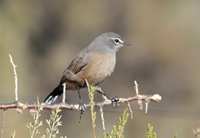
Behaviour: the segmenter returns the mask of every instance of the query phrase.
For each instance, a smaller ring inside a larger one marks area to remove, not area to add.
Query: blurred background
[[[140,94],[159,94],[163,97],[161,103],[150,102],[149,107],[149,111],[145,115],[144,110],[140,110],[137,101],[131,102],[133,113],[133,120],[129,119],[125,129],[124,136],[128,138],[144,138],[147,130],[148,123],[153,125],[158,137],[167,138],[173,138],[174,134],[177,134],[179,138],[190,138],[195,137],[191,130],[200,126],[200,91],[200,7],[200,0],[184,0],[180,1],[168,0],[164,0],[160,1],[156,0],[145,1],[137,0],[124,2],[119,0],[111,1],[102,1],[98,0],[92,1],[55,1],[51,0],[45,1],[23,1],[0,0],[0,103],[8,103],[14,101],[14,80],[13,69],[10,63],[8,54],[11,54],[16,65],[17,63],[19,101],[24,103],[36,101],[38,95],[41,102],[58,84],[63,72],[78,52],[90,44],[93,39],[105,32],[114,32],[119,34],[127,41],[134,45],[131,47],[124,47],[117,52],[117,64],[114,73],[105,81],[100,85],[103,90],[111,96],[115,96],[126,97],[135,95],[134,86],[134,80],[138,81]],[[60,129],[59,135],[78,138],[85,137],[93,137],[90,113],[90,109],[85,112],[81,123],[78,123],[80,113],[76,111],[62,110],[62,121],[63,125]],[[16,129],[16,137],[29,137],[29,131],[26,124],[33,120],[28,110],[24,110],[22,114],[17,113],[14,108],[6,111],[4,137],[10,137],[12,132]],[[113,109],[112,105],[104,107],[104,112],[106,132],[109,133],[123,111],[128,105],[122,104],[117,109]],[[78,103],[78,95],[76,91],[67,91],[67,103]],[[100,115],[96,107],[97,115],[96,130],[97,136],[102,137],[102,127]],[[40,130],[41,134],[38,137],[45,133],[46,124],[44,119],[49,118],[50,111],[46,110],[42,112],[42,119],[45,125]],[[83,102],[88,103],[88,92],[82,88],[81,93],[83,98]],[[95,93],[95,101],[102,101],[101,95]],[[2,121],[3,111],[0,111],[0,117]]]

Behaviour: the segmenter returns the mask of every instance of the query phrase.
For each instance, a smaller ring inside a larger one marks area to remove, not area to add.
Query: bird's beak
[[[123,42],[124,45],[132,46],[132,44],[127,42]]]

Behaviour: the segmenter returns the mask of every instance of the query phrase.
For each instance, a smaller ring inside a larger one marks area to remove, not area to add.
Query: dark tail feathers
[[[44,102],[47,104],[51,104],[55,102],[63,92],[62,87],[63,86],[58,85],[60,86],[58,86],[45,98]]]

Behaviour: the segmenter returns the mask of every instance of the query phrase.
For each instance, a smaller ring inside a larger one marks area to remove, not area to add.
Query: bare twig
[[[5,123],[5,117],[6,111],[4,109],[3,114],[2,127],[1,133],[2,131],[1,135],[1,138],[3,138],[3,135]]]
[[[145,108],[145,113],[149,112],[148,111],[148,105],[150,101],[149,99],[146,99]]]
[[[141,94],[140,96],[138,87],[139,85],[137,83],[137,81],[134,81],[135,85],[135,88],[136,96],[138,96],[139,100],[138,98],[138,103],[140,106],[141,111],[143,108],[142,100],[141,99]]]
[[[149,112],[148,111],[148,102],[146,102],[145,105],[145,113]]]
[[[129,111],[130,113],[131,119],[133,119],[133,112],[130,105],[130,102],[127,102]]]
[[[135,85],[136,96],[137,95],[139,95],[139,92],[138,88],[139,84],[138,86],[137,81],[134,81]]]
[[[139,86],[136,81],[134,81],[135,85],[136,96],[138,97],[138,103],[140,106],[141,111],[143,108],[142,100],[144,100],[146,101],[145,106],[145,113],[149,112],[148,111],[148,106],[149,102],[153,99],[157,99],[156,103],[157,102],[161,100],[161,96],[157,94],[156,94],[151,97],[148,96],[144,99],[143,98],[144,95],[140,95],[139,93],[138,86]]]
[[[193,132],[196,138],[199,138],[200,137],[200,133],[198,132],[200,132],[200,128],[197,128],[196,131],[193,127]]]
[[[103,107],[100,106],[100,110],[99,110],[101,115],[102,123],[103,131],[105,131],[105,122],[103,112]]]
[[[13,60],[11,55],[9,54],[11,65],[12,63],[13,69],[15,80],[15,101],[18,101],[18,81],[16,69],[17,65],[14,64]]]
[[[197,138],[197,134],[194,128],[193,127],[193,132],[196,137]]]
[[[62,103],[65,103],[66,95],[66,84],[65,83],[61,85],[63,85],[63,96]]]

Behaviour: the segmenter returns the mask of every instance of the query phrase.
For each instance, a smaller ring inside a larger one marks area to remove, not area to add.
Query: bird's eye
[[[114,39],[114,42],[117,44],[119,44],[119,39]]]

